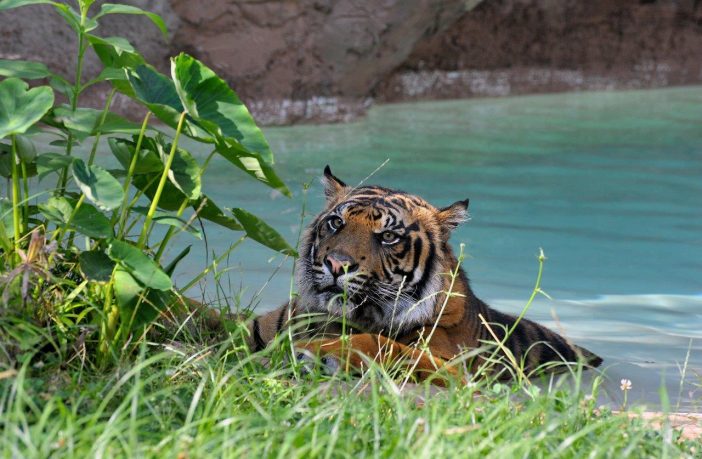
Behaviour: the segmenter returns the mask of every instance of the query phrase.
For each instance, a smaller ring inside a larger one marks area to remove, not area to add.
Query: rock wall
[[[393,101],[480,96],[501,96],[527,93],[584,90],[651,88],[673,85],[698,84],[702,81],[702,0],[487,0],[444,32],[433,35],[420,42],[406,61],[371,92],[379,101]]]
[[[458,20],[466,11],[467,6],[464,0],[394,0],[372,1],[344,0],[284,1],[249,1],[211,0],[205,9],[201,3],[188,0],[172,0],[172,6],[182,21],[173,43],[174,49],[184,49],[212,64],[219,73],[225,76],[242,96],[252,102],[252,108],[264,123],[286,123],[301,120],[348,120],[366,109],[371,90],[407,58],[421,39],[444,30]]]
[[[167,42],[145,17],[117,16],[105,18],[98,34],[126,36],[156,66],[167,72],[168,57],[184,50],[203,60],[229,81],[262,124],[283,124],[299,122],[346,121],[364,113],[373,101],[397,101],[421,99],[503,95],[569,90],[654,87],[702,82],[702,0],[210,0],[203,2],[188,0],[132,0],[128,2],[159,13],[166,19],[172,34]],[[0,13],[0,57],[42,60],[59,73],[73,75],[75,38],[51,7],[40,5]],[[104,91],[98,88],[85,96],[87,102],[95,107],[103,103]],[[84,74],[93,76],[99,67],[95,56],[89,56]],[[127,114],[135,112],[125,99],[117,99],[114,108]]]
[[[0,12],[0,58],[11,59],[34,60],[44,62],[53,71],[65,76],[71,82],[75,80],[75,58],[78,44],[74,33],[50,5],[34,5]],[[167,70],[170,51],[170,44],[146,17],[135,15],[110,15],[100,19],[100,27],[94,32],[102,36],[125,36],[153,64],[162,70]],[[170,30],[178,29],[179,21],[167,2],[156,0],[135,0],[119,2],[135,5],[158,14],[164,18]],[[83,104],[95,107],[103,107],[107,92],[107,84],[96,86],[86,92]],[[97,57],[90,50],[86,55],[83,71],[84,82],[97,75],[102,67]],[[129,114],[133,112],[136,105],[126,98],[118,95],[114,100],[113,107],[118,111]],[[104,0],[98,0],[92,8],[91,15],[98,11]]]

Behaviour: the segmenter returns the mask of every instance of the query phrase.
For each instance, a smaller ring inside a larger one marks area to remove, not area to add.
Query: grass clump
[[[700,444],[681,440],[673,429],[658,429],[595,405],[601,380],[597,376],[589,386],[576,389],[581,374],[576,371],[542,385],[504,384],[482,375],[467,384],[443,390],[429,385],[401,385],[376,366],[357,378],[312,374],[296,379],[293,368],[285,365],[280,344],[253,356],[242,350],[243,336],[235,331],[229,340],[207,347],[181,341],[177,344],[142,343],[138,357],[102,373],[82,366],[79,357],[67,362],[44,363],[41,355],[29,360],[12,375],[4,374],[0,386],[1,449],[6,456],[29,457],[496,457],[694,457]]]

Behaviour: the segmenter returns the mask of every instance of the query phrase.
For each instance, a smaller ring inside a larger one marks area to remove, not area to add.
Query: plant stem
[[[17,154],[16,136],[12,134],[11,163],[12,187],[13,217],[13,224],[14,234],[15,250],[19,249],[19,243],[22,230],[19,211],[20,194],[19,179],[16,162]]]
[[[73,92],[73,97],[71,103],[72,110],[75,111],[77,104],[78,97],[82,88],[82,76],[83,62],[86,48],[85,43],[85,35],[84,26],[88,11],[81,7],[81,21],[78,33],[78,56],[76,66],[75,78]]]
[[[119,316],[119,310],[113,302],[113,286],[117,265],[113,269],[110,280],[105,287],[104,295],[104,302],[103,311],[104,315],[101,327],[100,336],[100,341],[98,351],[99,364],[104,367],[107,362],[108,355],[112,347],[118,320]]]
[[[156,210],[167,179],[174,158],[183,124],[186,115],[185,111],[181,113],[174,138],[169,155],[166,162],[162,175],[145,220],[144,225],[137,246],[141,249],[143,249],[149,234],[154,214]]]
[[[546,258],[544,254],[543,249],[540,249],[540,253],[538,257],[539,266],[536,281],[530,297],[512,326],[506,334],[503,341],[504,344],[512,334],[526,314],[530,308],[535,298],[538,293],[542,292],[541,287],[541,283],[544,265]]]
[[[24,203],[23,228],[28,231],[29,225],[29,190],[28,177],[26,165],[21,156],[19,159],[21,170],[23,185],[23,205]]]
[[[100,140],[101,134],[101,129],[104,123],[110,107],[112,102],[113,97],[117,90],[114,87],[108,94],[104,108],[98,123],[96,127],[95,140],[92,147],[88,161],[89,167],[93,163],[98,145]]]
[[[51,240],[56,240],[59,245],[61,244],[63,236],[65,232],[69,227],[78,211],[85,199],[85,194],[81,194],[81,195],[75,206],[72,211],[68,219],[64,225],[57,228],[52,235]],[[69,241],[69,247],[71,244]]]
[[[129,198],[129,189],[139,156],[139,151],[140,153],[142,143],[151,113],[148,111],[144,118],[136,145],[135,149],[135,153],[131,161],[123,187],[124,195],[123,201],[119,213],[119,225],[118,238],[122,237],[124,231],[124,227],[126,222]]]
[[[87,10],[81,6],[81,21],[78,33],[78,53],[76,67],[75,78],[72,97],[70,98],[72,112],[75,112],[82,87],[81,83],[84,57],[86,49],[84,27],[87,16]],[[63,197],[68,179],[68,165],[62,169],[57,186],[58,195]],[[69,129],[66,150],[66,156],[70,156],[72,151],[73,139],[73,134]]]
[[[175,231],[175,227],[170,226],[164,238],[160,244],[155,258],[156,261],[159,261],[168,243],[173,235]],[[210,162],[210,161],[218,150],[213,150],[204,161],[203,165],[200,170],[199,176],[202,177]],[[187,207],[191,200],[185,199],[181,205],[177,213],[177,217],[181,217],[184,211]]]
[[[65,166],[61,171],[61,172],[56,188],[58,196],[63,196],[67,184],[68,176],[68,166]],[[66,152],[66,156],[71,156],[73,140],[73,136],[71,132],[69,132],[67,141]]]

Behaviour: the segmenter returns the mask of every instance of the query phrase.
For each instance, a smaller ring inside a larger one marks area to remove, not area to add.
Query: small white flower
[[[625,391],[631,390],[632,386],[632,384],[631,380],[627,379],[621,379],[621,383],[620,388],[621,390],[627,392]]]

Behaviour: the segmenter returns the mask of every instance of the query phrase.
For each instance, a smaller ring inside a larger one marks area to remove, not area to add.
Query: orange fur
[[[588,351],[573,345],[556,333],[527,319],[517,322],[516,318],[490,308],[473,294],[466,276],[448,244],[451,230],[467,218],[468,201],[459,201],[445,208],[437,209],[419,197],[380,187],[349,188],[326,168],[324,180],[327,206],[305,231],[296,270],[299,296],[292,305],[287,305],[253,320],[249,326],[251,333],[250,346],[259,351],[283,328],[294,325],[305,313],[316,313],[328,319],[327,323],[299,334],[297,346],[317,354],[336,357],[346,368],[363,368],[366,358],[386,365],[400,363],[422,380],[442,368],[456,376],[456,367],[446,364],[466,350],[475,349],[496,338],[503,343],[498,346],[500,351],[507,349],[531,371],[546,363],[561,360],[573,361],[583,357],[596,367],[602,360]],[[343,318],[353,330],[349,337],[340,339],[341,329],[333,323]],[[314,338],[315,330],[324,335],[324,339]],[[491,324],[488,331],[482,319]],[[444,381],[437,377],[437,385]],[[508,328],[513,333],[506,337]]]

